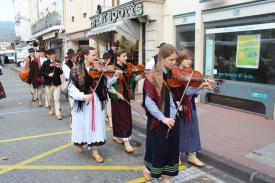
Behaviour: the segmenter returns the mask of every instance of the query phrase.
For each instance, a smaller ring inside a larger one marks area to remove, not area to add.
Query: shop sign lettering
[[[240,16],[240,9],[234,9],[233,12],[233,16],[236,16],[234,17],[239,16]]]
[[[143,14],[143,4],[138,2],[139,1],[137,1],[133,2],[127,3],[117,7],[111,9],[94,16],[90,18],[91,22],[91,27],[92,29],[97,27],[102,24],[110,23],[114,23],[119,20],[121,19],[128,18],[126,19],[133,18],[139,16]]]
[[[233,78],[236,79],[252,79],[255,77],[251,74],[237,73],[225,73],[219,72],[217,75],[223,78],[225,77],[229,77],[233,79]]]

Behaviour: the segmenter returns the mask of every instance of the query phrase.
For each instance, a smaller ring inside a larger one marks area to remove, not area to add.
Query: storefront
[[[46,49],[53,48],[55,49],[57,54],[57,58],[59,61],[63,61],[64,57],[63,44],[64,34],[57,31],[52,31],[52,32],[45,34],[42,37],[42,39],[39,39],[39,41],[40,45],[44,46],[43,42],[45,43],[45,47]]]
[[[176,28],[176,47],[178,50],[182,48],[186,48],[190,49],[193,53],[195,56],[195,12],[193,13],[183,14],[179,15],[175,15],[173,18],[174,25]],[[194,59],[193,64],[194,66],[195,61]]]
[[[67,47],[72,48],[72,49],[77,50],[78,48],[82,48],[88,46],[89,46],[89,41],[88,34],[89,30],[85,30],[83,31],[76,32],[74,33],[66,34],[66,40],[65,38],[66,44],[67,46],[66,45],[66,50],[64,51],[67,51]]]
[[[261,2],[251,3],[243,5],[226,8],[203,11],[203,19],[205,26],[205,75],[225,80],[224,84],[220,85],[221,94],[207,92],[203,93],[203,102],[212,102],[218,104],[262,114],[268,118],[274,119],[275,83],[275,8],[275,1],[263,1]]]
[[[154,10],[162,8],[164,1],[156,0],[149,1],[141,0],[134,0],[129,2],[105,11],[100,14],[90,17],[91,23],[91,29],[88,35],[94,40],[94,45],[99,51],[101,56],[106,51],[110,49],[112,43],[117,43],[119,47],[124,47],[126,50],[129,58],[128,62],[135,64],[140,63],[144,64],[150,60],[152,56],[156,53],[156,48],[158,44],[162,41],[159,35],[159,29],[162,25],[162,20],[158,17],[161,17],[161,11],[157,11],[153,12]]]
[[[97,42],[96,46],[102,56],[104,52],[109,50],[111,49],[111,45],[112,43],[116,43],[119,47],[123,47],[127,51],[128,61],[134,64],[138,64],[139,41],[140,37],[139,35],[140,27],[139,23],[134,20],[121,20],[121,21],[111,24],[96,28],[91,30],[89,36]]]

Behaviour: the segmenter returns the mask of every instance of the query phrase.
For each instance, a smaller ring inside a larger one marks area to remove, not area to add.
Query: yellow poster
[[[260,47],[261,36],[260,34],[257,34],[253,35],[238,35],[237,48],[236,63],[236,67],[243,68],[250,68],[257,69],[259,65]]]

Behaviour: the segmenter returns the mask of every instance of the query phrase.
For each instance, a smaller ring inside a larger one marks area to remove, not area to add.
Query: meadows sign
[[[100,25],[102,25],[110,23],[114,23],[122,19],[128,19],[132,18],[137,17],[143,14],[143,4],[137,1],[131,1],[131,2],[123,4],[119,6],[108,10],[103,12],[100,14],[90,17],[91,23],[91,27],[92,29],[97,27]]]

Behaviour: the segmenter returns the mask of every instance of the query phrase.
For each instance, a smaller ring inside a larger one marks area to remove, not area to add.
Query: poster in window
[[[257,34],[253,35],[238,35],[237,50],[236,63],[236,67],[241,68],[246,68],[257,69],[259,65],[260,46],[261,36],[260,34]]]

